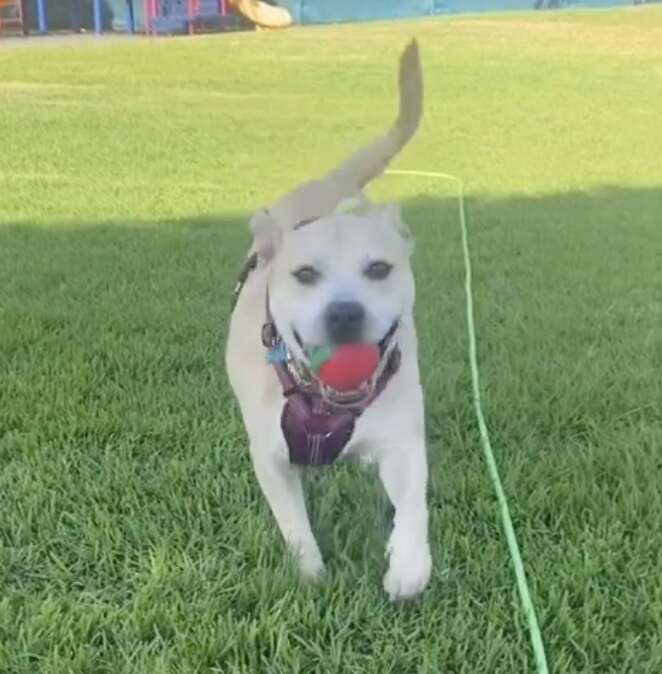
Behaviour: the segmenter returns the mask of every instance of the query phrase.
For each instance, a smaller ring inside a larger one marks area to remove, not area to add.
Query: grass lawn
[[[29,48],[0,45],[0,672],[4,674],[298,673],[455,674],[533,672],[533,660],[471,406],[464,318],[463,272],[456,204],[449,187],[411,178],[387,178],[372,189],[375,197],[400,196],[417,237],[418,310],[429,417],[430,495],[435,575],[424,598],[407,606],[390,605],[382,593],[385,502],[374,476],[349,465],[307,475],[310,508],[330,573],[318,588],[300,584],[283,558],[283,546],[253,477],[241,422],[223,373],[222,352],[232,287],[248,242],[246,215],[304,179],[324,171],[388,124],[394,107],[397,53],[413,33],[420,38],[426,77],[426,115],[421,132],[396,166],[450,172],[465,179],[476,278],[477,326],[487,419],[511,504],[553,673],[660,673],[662,657],[662,7],[612,11],[496,15],[177,39],[85,41]]]

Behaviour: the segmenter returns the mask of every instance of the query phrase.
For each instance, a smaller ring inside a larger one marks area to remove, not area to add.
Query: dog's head
[[[307,222],[297,227],[282,231],[273,226],[271,232],[262,231],[263,241],[269,236],[270,241],[266,248],[272,256],[269,268],[269,301],[272,314],[281,335],[290,346],[338,345],[353,342],[379,343],[393,325],[412,313],[414,301],[414,282],[410,263],[413,241],[401,219],[399,207],[392,205],[374,206],[366,205],[357,212],[334,214]]]
[[[270,309],[279,332],[291,349],[303,351],[306,346],[335,345],[353,342],[379,342],[394,324],[413,313],[414,283],[410,263],[412,241],[407,229],[402,223],[399,208],[392,205],[371,205],[361,196],[363,187],[382,172],[391,160],[413,136],[418,126],[422,108],[422,79],[417,45],[413,41],[401,55],[399,74],[400,103],[398,118],[387,133],[354,154],[323,179],[306,183],[287,195],[269,209],[256,214],[251,221],[255,252],[269,268],[268,292]],[[337,212],[345,199],[358,196],[358,207],[350,212]]]

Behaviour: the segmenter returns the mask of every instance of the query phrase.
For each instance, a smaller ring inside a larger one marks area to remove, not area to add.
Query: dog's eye
[[[297,281],[303,285],[312,285],[316,283],[320,278],[320,274],[318,270],[311,266],[303,266],[291,273],[297,280]]]
[[[364,272],[366,277],[371,280],[383,280],[387,278],[392,269],[392,265],[386,262],[380,261],[375,261],[368,265]]]

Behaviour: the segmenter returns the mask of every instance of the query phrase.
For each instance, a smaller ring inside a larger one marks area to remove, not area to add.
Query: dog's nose
[[[341,344],[360,341],[363,330],[365,315],[365,309],[360,303],[351,301],[337,301],[329,304],[326,311],[326,323],[330,341],[337,344]]]

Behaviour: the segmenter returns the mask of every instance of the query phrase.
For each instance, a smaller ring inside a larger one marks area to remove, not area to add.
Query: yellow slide
[[[287,9],[268,4],[259,0],[229,0],[230,5],[236,10],[259,27],[266,28],[284,28],[292,24],[292,19]]]

